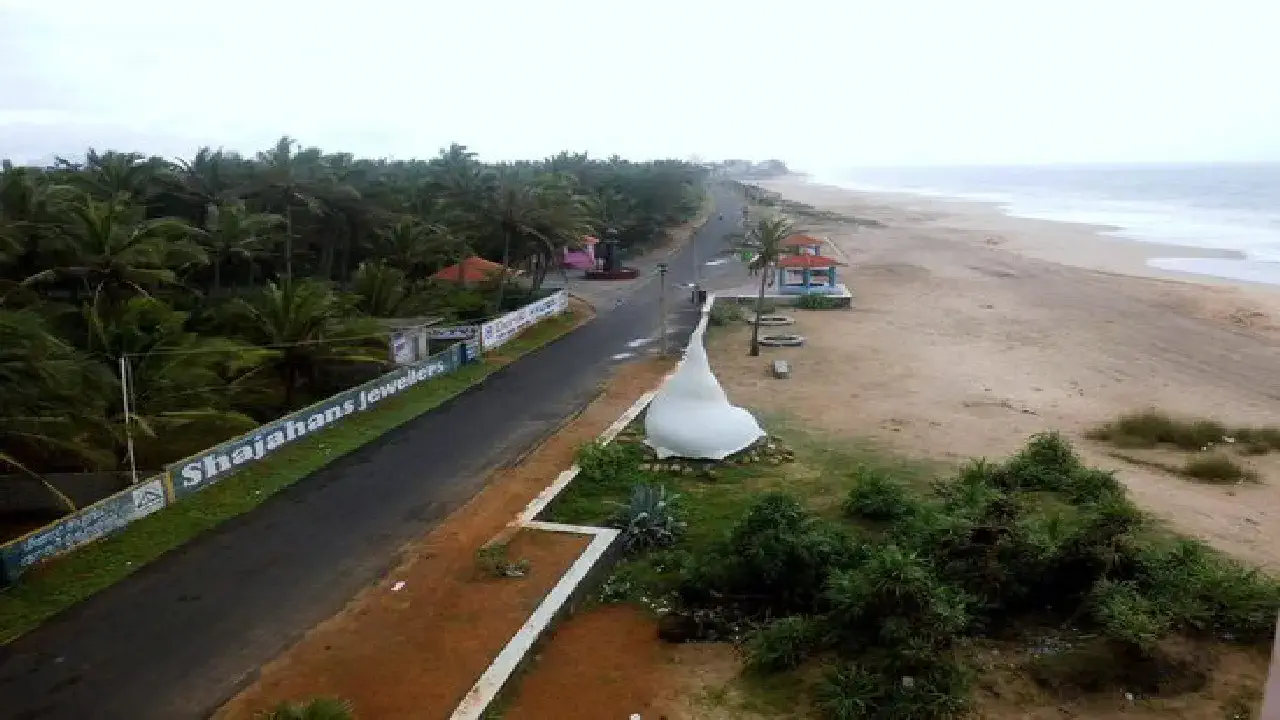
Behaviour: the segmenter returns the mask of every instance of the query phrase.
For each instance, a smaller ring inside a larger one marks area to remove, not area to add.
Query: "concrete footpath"
[[[268,661],[396,564],[400,547],[428,531],[477,492],[493,469],[510,463],[589,401],[612,367],[652,347],[658,317],[657,281],[637,284],[635,293],[568,336],[522,359],[442,409],[428,413],[285,490],[254,511],[226,523],[0,650],[0,718],[18,720],[171,720],[206,717]],[[679,287],[693,276],[694,250],[688,245],[670,257],[667,303],[673,346],[683,347],[697,317],[687,290]],[[728,234],[737,231],[741,200],[719,190],[716,212],[693,240],[701,263],[722,249]],[[733,284],[736,267],[731,263],[704,267],[703,280],[712,286]]]

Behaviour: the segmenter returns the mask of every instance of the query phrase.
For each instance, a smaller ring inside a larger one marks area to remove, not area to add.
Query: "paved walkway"
[[[637,283],[632,297],[563,339],[523,359],[448,406],[422,416],[277,495],[256,510],[224,524],[0,650],[0,717],[27,720],[175,720],[206,717],[284,648],[394,566],[400,547],[428,531],[478,491],[493,468],[511,462],[589,400],[611,367],[652,344],[659,298],[651,281]],[[673,340],[682,347],[698,316],[686,293],[671,291],[668,304]],[[713,219],[694,238],[700,252],[717,251],[730,227]],[[685,246],[670,261],[672,286],[690,281],[693,267],[692,250]],[[734,217],[740,202],[726,194],[717,199],[726,218]],[[731,264],[712,274],[730,282]]]

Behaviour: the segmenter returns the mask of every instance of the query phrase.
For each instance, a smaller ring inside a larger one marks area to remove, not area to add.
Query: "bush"
[[[796,307],[800,309],[816,310],[837,309],[842,307],[842,300],[840,299],[823,295],[811,294],[806,294],[798,297],[796,303]]]
[[[814,611],[829,576],[835,569],[849,566],[857,555],[848,535],[839,527],[813,517],[791,496],[777,492],[766,494],[750,507],[725,540],[683,567],[679,585],[680,594],[688,602],[705,602],[713,597],[732,597],[748,602],[760,613],[785,614]]]
[[[1081,470],[1082,466],[1070,443],[1058,431],[1035,434],[1023,449],[1004,464],[1002,472],[995,475],[1005,490],[1039,490],[1057,492],[1069,491],[1074,474]]]
[[[708,321],[711,326],[725,326],[742,321],[744,316],[742,308],[738,305],[725,303],[717,303],[712,306],[708,316]]]
[[[849,517],[883,521],[894,521],[903,519],[919,510],[919,503],[905,485],[898,482],[886,472],[872,468],[858,467],[852,474],[855,484],[848,494],[843,506],[844,513]]]
[[[1280,428],[1270,427],[1260,428],[1241,428],[1233,431],[1232,436],[1236,442],[1254,450],[1256,454],[1263,454],[1272,450],[1280,450]]]
[[[1163,444],[1173,445],[1183,450],[1198,451],[1222,442],[1228,435],[1227,428],[1220,423],[1208,420],[1187,421],[1177,419],[1157,410],[1150,409],[1127,414],[1088,433],[1088,437],[1121,447],[1134,448],[1148,448]]]
[[[1147,651],[1154,649],[1157,641],[1166,635],[1172,624],[1172,619],[1167,611],[1141,593],[1135,583],[1102,579],[1094,586],[1089,599],[1089,610],[1093,618],[1108,637]]]
[[[476,552],[474,557],[476,568],[483,576],[494,578],[503,578],[522,577],[527,574],[531,563],[526,559],[511,561],[508,556],[509,545],[504,542],[494,542],[482,546]]]
[[[1203,668],[1170,652],[1166,639],[1177,634],[1211,633],[1221,638],[1253,643],[1270,638],[1280,606],[1280,583],[1264,573],[1249,570],[1197,541],[1168,538],[1145,517],[1112,474],[1085,467],[1062,436],[1050,432],[1032,437],[1024,449],[1002,464],[975,460],[932,488],[932,494],[916,491],[884,472],[859,467],[843,512],[881,522],[869,543],[855,544],[840,523],[812,516],[793,497],[775,493],[760,498],[713,550],[690,559],[681,571],[681,600],[734,611],[739,619],[782,617],[759,628],[746,643],[747,666],[761,672],[793,669],[819,651],[856,663],[835,667],[816,688],[816,704],[829,718],[951,718],[964,710],[970,682],[968,672],[953,659],[965,636],[1046,623],[1079,628],[1090,640],[1061,662],[1038,663],[1038,678],[1047,684],[1098,687],[1114,681],[1151,692],[1186,692],[1205,680]]]
[[[820,642],[820,629],[813,619],[802,616],[788,616],[776,620],[756,630],[749,638],[745,647],[747,669],[754,672],[770,673],[793,669],[799,666]]]
[[[897,653],[925,658],[950,647],[953,642],[971,624],[968,606],[972,599],[956,588],[941,581],[928,559],[892,544],[871,548],[864,563],[852,569],[832,571],[825,595],[831,628],[835,640],[847,648],[886,647]]]
[[[632,488],[629,502],[621,505],[611,524],[621,529],[623,547],[629,553],[673,545],[685,528],[685,522],[681,519],[677,503],[680,495],[668,494],[664,486],[656,486],[638,482]]]
[[[1135,555],[1132,578],[1139,590],[1147,596],[1183,630],[1213,631],[1231,638],[1248,642],[1268,640],[1274,631],[1275,617],[1280,605],[1280,582],[1260,571],[1246,567],[1237,561],[1222,555],[1198,540],[1180,538],[1174,540],[1154,541],[1140,547]]]
[[[643,460],[643,450],[635,444],[619,443],[603,444],[596,441],[582,447],[578,452],[577,461],[580,470],[575,482],[614,484],[620,479],[634,478],[640,471],[640,465]]]
[[[1187,460],[1181,471],[1184,476],[1204,482],[1225,484],[1232,483],[1238,483],[1256,480],[1256,474],[1231,457],[1219,452],[1209,451],[1195,455]]]
[[[935,661],[915,675],[885,675],[884,671],[853,664],[829,668],[815,689],[817,705],[823,716],[832,720],[948,720],[965,716],[971,692],[971,674],[961,666],[947,659]]]
[[[305,702],[283,702],[272,710],[258,713],[258,717],[262,720],[353,720],[352,706],[347,701],[331,698],[318,698]]]

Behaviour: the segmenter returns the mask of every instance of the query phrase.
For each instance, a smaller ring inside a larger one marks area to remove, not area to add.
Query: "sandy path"
[[[794,377],[784,385],[765,377],[763,361],[745,357],[746,327],[721,334],[712,345],[715,370],[736,403],[788,412],[834,431],[877,438],[902,451],[938,458],[1003,455],[1017,448],[1032,433],[1053,427],[1073,434],[1119,413],[1147,406],[1196,417],[1215,417],[1234,424],[1280,424],[1280,335],[1271,319],[1277,296],[1255,289],[1158,279],[1142,262],[1162,248],[1099,237],[1087,228],[1007,218],[983,208],[922,200],[909,203],[787,181],[767,185],[797,201],[882,221],[887,227],[810,226],[814,234],[827,235],[852,261],[844,276],[856,295],[854,312],[799,312],[799,332],[809,338],[805,349],[772,350],[793,360]],[[1102,448],[1082,442],[1082,449],[1099,465],[1117,469],[1141,503],[1181,528],[1251,561],[1280,569],[1280,460],[1270,457],[1253,462],[1264,478],[1260,485],[1227,488],[1199,485],[1102,456]]]

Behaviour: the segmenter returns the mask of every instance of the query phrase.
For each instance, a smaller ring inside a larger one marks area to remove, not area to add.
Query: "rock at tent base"
[[[646,444],[653,448],[659,458],[678,457],[682,458],[720,460],[746,449],[766,434],[749,412],[730,403],[711,370],[704,347],[705,321],[690,337],[687,353],[674,375],[665,382],[650,405],[645,418]]]

